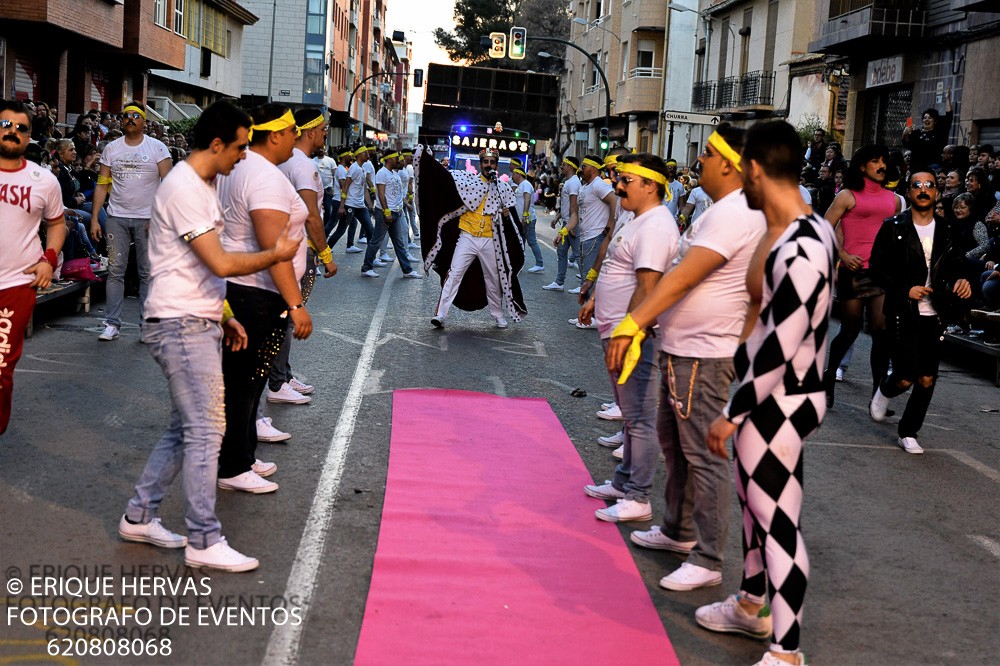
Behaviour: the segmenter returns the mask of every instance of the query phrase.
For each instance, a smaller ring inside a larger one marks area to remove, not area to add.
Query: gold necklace
[[[686,411],[682,411],[679,398],[676,388],[676,379],[672,360],[673,356],[668,355],[667,364],[668,389],[679,418],[683,420],[689,419],[692,408],[692,401],[693,391],[700,362],[700,360],[695,360],[692,367],[687,396],[687,406]]]

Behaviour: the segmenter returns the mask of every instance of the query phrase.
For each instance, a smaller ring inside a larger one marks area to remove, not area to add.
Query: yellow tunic
[[[460,216],[459,223],[459,229],[477,237],[492,237],[492,216],[484,213],[485,206],[488,193],[480,204],[476,211],[466,211]]]

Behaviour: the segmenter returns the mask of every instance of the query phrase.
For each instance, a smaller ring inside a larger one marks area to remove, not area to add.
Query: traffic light
[[[510,31],[510,59],[525,59],[525,54],[526,30],[522,27],[512,27]]]
[[[599,129],[599,141],[600,149],[604,151],[608,150],[610,146],[609,133],[609,128],[605,127]]]
[[[506,34],[501,32],[492,32],[490,35],[490,43],[489,56],[492,58],[504,58],[506,55]]]
[[[414,70],[413,75],[413,83],[414,87],[422,87],[424,78],[424,70],[419,68]]]

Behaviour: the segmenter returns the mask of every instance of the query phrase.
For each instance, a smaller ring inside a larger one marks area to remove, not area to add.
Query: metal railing
[[[636,67],[629,71],[628,78],[663,78],[663,68],[647,67]]]
[[[739,76],[727,77],[719,81],[699,82],[694,84],[692,92],[692,109],[697,111],[773,105],[775,75],[773,72],[755,71]]]
[[[692,95],[692,109],[698,111],[712,109],[716,108],[715,103],[716,84],[713,80],[708,82],[698,82],[694,84]]]
[[[724,78],[718,82],[717,103],[718,108],[732,108],[738,105],[739,99],[740,77],[734,76]]]
[[[773,72],[754,71],[742,75],[740,86],[740,106],[772,105],[773,101],[775,76]]]
[[[829,20],[857,11],[871,7],[875,8],[909,10],[921,10],[921,3],[919,0],[830,0]]]
[[[585,89],[583,94],[590,94],[594,93],[599,92],[601,87],[600,84],[595,84],[590,86]]]

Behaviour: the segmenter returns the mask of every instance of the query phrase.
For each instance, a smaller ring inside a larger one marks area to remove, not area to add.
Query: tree
[[[455,27],[451,32],[438,27],[434,32],[435,42],[448,52],[451,60],[477,66],[491,66],[514,69],[541,71],[561,71],[561,61],[555,58],[539,59],[536,54],[540,49],[562,58],[566,49],[562,44],[531,41],[532,36],[546,35],[567,38],[569,34],[570,20],[567,5],[551,0],[457,0],[454,13]],[[508,35],[513,24],[527,27],[529,40],[527,56],[524,60],[492,59],[488,57],[488,47],[481,45],[481,38],[493,32],[502,32]]]

